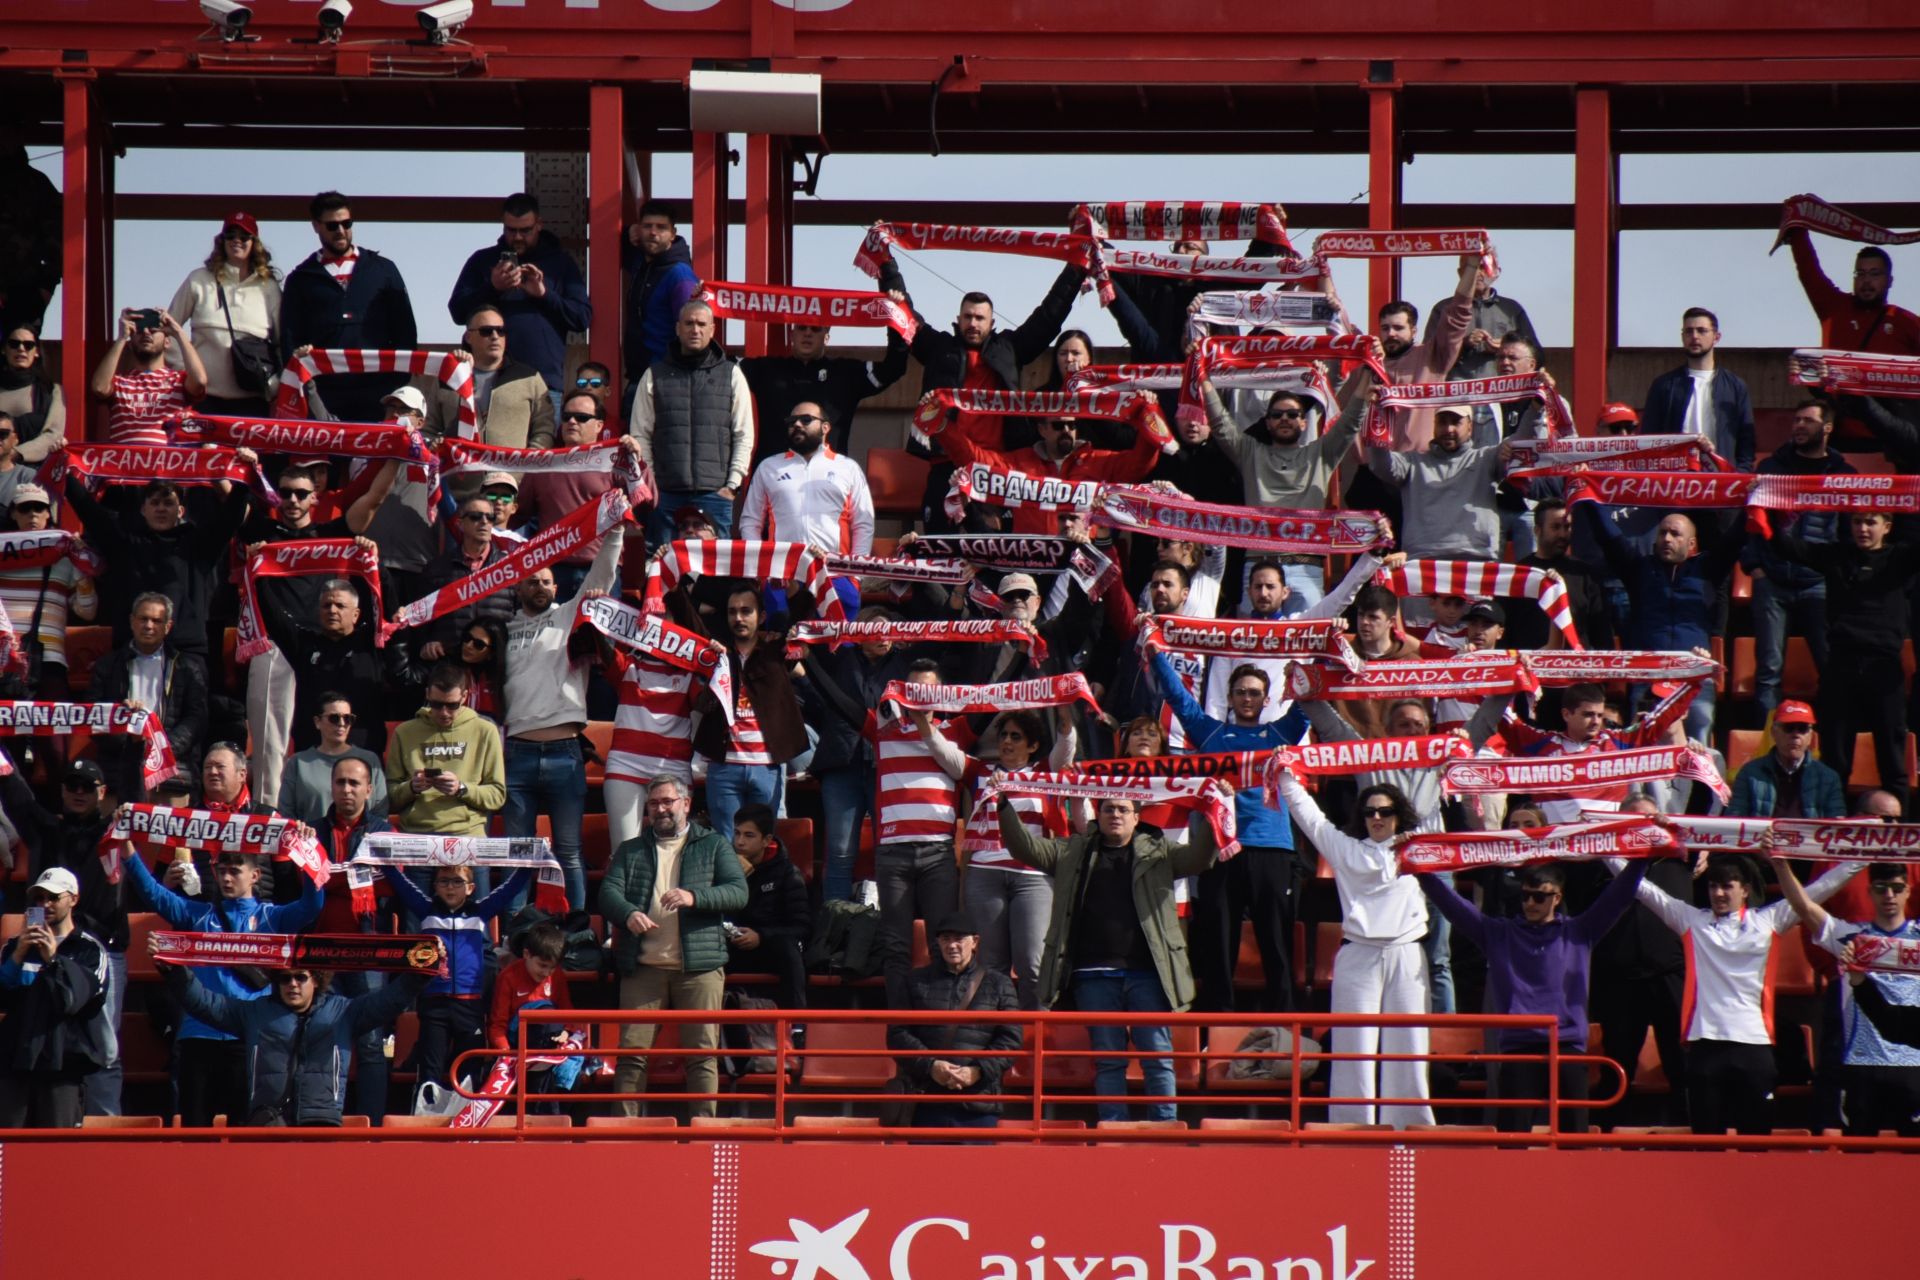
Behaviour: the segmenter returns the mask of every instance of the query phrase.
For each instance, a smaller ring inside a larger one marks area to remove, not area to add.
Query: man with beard
[[[1516,563],[1557,573],[1566,588],[1576,632],[1586,646],[1594,648],[1609,648],[1613,629],[1608,614],[1604,581],[1599,568],[1572,556],[1573,524],[1567,504],[1559,498],[1543,498],[1532,511],[1535,549]],[[1509,647],[1526,651],[1548,647],[1552,626],[1536,602],[1519,596],[1504,602],[1508,617],[1506,640]]]
[[[1803,289],[1822,325],[1820,346],[1847,351],[1896,355],[1920,355],[1920,316],[1889,302],[1893,275],[1891,258],[1885,249],[1871,246],[1861,248],[1856,255],[1851,291],[1843,291],[1831,282],[1821,269],[1808,229],[1794,227],[1781,233],[1790,248]]]
[[[822,552],[863,555],[871,552],[875,509],[862,466],[827,443],[832,426],[826,408],[818,401],[804,400],[794,405],[785,420],[788,451],[765,459],[759,465],[748,488],[739,519],[740,537],[751,541],[802,542]]]
[[[627,229],[627,243],[621,247],[622,265],[629,275],[623,364],[628,387],[622,414],[630,413],[636,384],[650,367],[668,354],[680,311],[699,289],[699,279],[692,267],[689,245],[676,231],[674,211],[662,202],[650,200],[642,205],[637,221]]]
[[[908,366],[908,345],[892,328],[886,331],[886,355],[880,362],[826,354],[830,328],[816,325],[794,325],[789,328],[789,355],[748,357],[739,362],[751,388],[760,420],[766,422],[786,406],[808,399],[828,422],[828,441],[836,453],[846,453],[853,419],[861,401],[881,393],[902,377]],[[768,430],[756,443],[754,459],[756,467],[780,451],[782,437]]]
[[[1490,560],[1499,557],[1499,516],[1495,506],[1494,486],[1512,451],[1508,444],[1476,447],[1470,444],[1472,425],[1468,410],[1454,404],[1433,410],[1430,442],[1423,451],[1406,453],[1373,450],[1367,464],[1381,481],[1405,491],[1405,512],[1401,545],[1415,558]]]
[[[1716,367],[1714,350],[1721,336],[1715,314],[1697,306],[1683,312],[1682,345],[1687,363],[1656,378],[1649,388],[1640,428],[1642,434],[1691,434],[1707,440],[1717,453],[1743,471],[1753,471],[1755,454],[1754,419],[1747,385],[1736,374]]]
[[[1038,420],[1039,441],[1026,448],[1011,452],[986,446],[976,436],[985,424],[1001,420],[987,415],[966,415],[949,413],[948,427],[938,438],[957,468],[967,468],[977,461],[1033,477],[1053,478],[1070,485],[1092,482],[1129,484],[1144,481],[1161,456],[1160,447],[1145,430],[1135,430],[1133,444],[1125,450],[1100,449],[1081,439],[1082,423],[1075,418],[1052,418]],[[1048,536],[1057,532],[1057,512],[1035,503],[1011,507],[1010,532]]]

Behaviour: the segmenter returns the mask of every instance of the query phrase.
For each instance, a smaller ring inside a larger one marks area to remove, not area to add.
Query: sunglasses
[[[1362,814],[1368,818],[1385,818],[1395,816],[1396,810],[1391,806],[1368,806],[1361,809]]]
[[[1299,419],[1304,417],[1304,411],[1297,409],[1270,410],[1266,416],[1270,419]]]
[[[1780,723],[1776,722],[1775,729],[1795,736],[1812,733],[1812,726],[1805,723]]]
[[[282,984],[303,985],[314,981],[314,975],[309,972],[292,972],[275,975],[275,983]]]
[[[9,427],[0,427],[0,440],[9,439],[13,437],[15,433],[13,428]]]
[[[491,647],[491,639],[484,636],[469,636],[463,638],[462,644],[482,649],[487,649]]]
[[[1544,904],[1552,901],[1558,894],[1558,890],[1544,889],[1522,889],[1521,896],[1524,901],[1534,904]]]
[[[336,229],[343,230],[350,230],[356,225],[352,218],[329,221],[324,221],[319,224],[322,228],[330,230]]]
[[[103,785],[82,779],[66,780],[62,784],[63,790],[74,793],[83,793],[90,794],[96,791],[99,786]]]
[[[493,503],[517,503],[517,490],[509,489],[484,490],[482,496]]]
[[[31,351],[37,349],[38,343],[34,340],[9,339],[6,340],[6,345],[9,349],[21,351]]]
[[[357,716],[351,713],[325,713],[322,718],[333,725],[342,726],[350,726],[355,723]]]
[[[607,379],[596,377],[591,378],[585,377],[577,377],[575,385],[579,388],[600,388],[607,385]]]
[[[490,338],[502,338],[506,336],[506,330],[504,326],[487,325],[473,328],[470,332],[476,336]]]
[[[437,711],[454,712],[460,709],[465,705],[463,701],[450,701],[428,698],[425,704]]]
[[[278,489],[278,494],[283,500],[304,502],[311,499],[316,491],[306,488],[282,488]]]
[[[600,420],[600,415],[592,413],[575,411],[569,411],[562,415],[562,420],[567,423],[584,424]]]
[[[828,420],[814,415],[792,415],[786,420],[788,425],[810,425],[814,423],[824,423]]]
[[[491,524],[493,517],[491,513],[487,512],[472,511],[460,513],[458,519],[462,521],[484,524]]]
[[[1870,884],[1870,892],[1877,894],[1886,894],[1892,896],[1896,896],[1907,891],[1908,885],[1906,881],[1880,881]]]
[[[228,241],[252,242],[255,238],[252,234],[235,228],[228,228],[223,232],[222,239]]]
[[[51,510],[47,504],[35,502],[27,502],[23,503],[16,503],[12,509],[17,512],[45,512]]]

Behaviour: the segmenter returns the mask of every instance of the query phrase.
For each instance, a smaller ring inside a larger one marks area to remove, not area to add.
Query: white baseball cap
[[[424,415],[428,409],[424,394],[416,387],[409,385],[404,385],[383,396],[383,403],[390,402],[397,403],[414,412]]]
[[[33,883],[32,888],[46,891],[53,894],[65,894],[78,897],[79,887],[77,879],[73,872],[63,867],[52,867],[42,872]]]

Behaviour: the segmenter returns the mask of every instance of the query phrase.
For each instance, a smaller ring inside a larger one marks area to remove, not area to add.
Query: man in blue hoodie
[[[503,315],[510,350],[516,358],[538,370],[550,391],[556,421],[560,417],[569,332],[585,332],[592,323],[593,310],[584,279],[557,237],[543,229],[539,204],[535,196],[522,192],[508,196],[502,206],[502,234],[495,244],[474,252],[461,269],[447,306],[454,322],[464,326],[478,307],[492,307]]]
[[[669,352],[680,310],[697,292],[701,283],[691,264],[690,250],[685,239],[676,234],[674,211],[662,202],[650,200],[642,205],[637,221],[628,228],[627,244],[622,247],[622,265],[629,275],[624,336],[625,394],[622,404],[622,418],[630,417],[635,389],[642,375]]]
[[[1242,917],[1251,917],[1267,984],[1265,1008],[1284,1012],[1292,1007],[1291,955],[1300,869],[1295,857],[1291,819],[1283,801],[1268,807],[1261,789],[1242,789],[1234,796],[1241,854],[1200,874],[1192,908],[1190,946],[1198,993],[1193,1007],[1201,1012],[1234,1010],[1233,982]],[[1235,667],[1228,682],[1230,723],[1209,717],[1175,672],[1163,651],[1151,656],[1153,674],[1188,737],[1190,750],[1198,752],[1268,751],[1300,740],[1309,728],[1298,706],[1276,721],[1262,723],[1260,717],[1270,698],[1271,686],[1267,673],[1251,663]]]

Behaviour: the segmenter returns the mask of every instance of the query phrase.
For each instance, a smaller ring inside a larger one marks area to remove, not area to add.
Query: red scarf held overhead
[[[103,835],[98,846],[110,880],[117,882],[119,875],[119,846],[126,842],[220,854],[238,854],[291,860],[319,885],[325,885],[330,865],[311,832],[299,833],[297,820],[283,816],[248,814],[231,805],[213,804],[201,809],[182,809],[150,804],[126,804]],[[244,789],[234,805],[250,804]]]
[[[1553,440],[1530,438],[1508,440],[1512,455],[1506,480],[1520,484],[1536,478],[1573,475],[1580,466],[1595,466],[1610,470],[1684,472],[1701,470],[1699,447],[1700,437],[1682,434],[1642,436],[1626,435],[1583,437],[1571,436]],[[1716,456],[1714,460],[1716,470],[1733,471],[1732,466]]]
[[[208,486],[227,481],[249,485],[267,507],[278,508],[279,497],[257,465],[240,459],[232,447],[201,448],[68,442],[65,447],[49,456],[40,469],[43,482],[57,485],[68,473],[109,483],[134,484],[163,480],[182,485]]]
[[[1620,680],[1643,682],[1699,680],[1711,677],[1720,667],[1710,658],[1679,651],[1576,650],[1539,650],[1525,653],[1525,661],[1543,687],[1560,687],[1589,682],[1605,683]]]
[[[1209,376],[1216,388],[1265,390],[1269,393],[1283,391],[1313,398],[1329,411],[1337,404],[1330,384],[1318,366],[1262,361],[1245,364],[1221,364],[1212,369]],[[1162,363],[1084,367],[1068,377],[1065,386],[1070,392],[1097,389],[1154,391],[1180,389],[1186,385],[1186,365]]]
[[[912,621],[828,622],[809,619],[792,624],[787,635],[786,660],[800,661],[805,647],[818,644],[838,645],[883,640],[905,645],[924,642],[1014,644],[1028,649],[1032,661],[1044,662],[1048,653],[1045,642],[1030,626],[1007,619],[966,619],[960,620]]]
[[[1151,487],[1108,484],[1099,489],[1094,517],[1097,522],[1162,538],[1230,546],[1274,554],[1339,554],[1365,552],[1383,544],[1379,512],[1312,509],[1253,508],[1232,504],[1206,503]]]
[[[891,261],[893,247],[916,251],[939,250],[975,250],[1055,259],[1090,271],[1099,243],[1089,235],[989,228],[944,224],[877,222],[870,227],[854,259],[854,266],[871,277],[880,278],[883,266]]]
[[[1332,661],[1350,670],[1359,670],[1362,663],[1345,636],[1340,619],[1302,619],[1216,618],[1163,614],[1146,616],[1141,627],[1141,642],[1146,648],[1246,660]]]
[[[282,373],[272,412],[278,418],[299,418],[306,413],[306,388],[315,376],[349,373],[389,372],[416,376],[433,375],[459,399],[457,435],[471,439],[479,434],[472,361],[468,353],[364,349],[313,350],[307,356],[290,358]]]
[[[1665,508],[1703,509],[1744,507],[1758,477],[1741,473],[1608,472],[1588,471],[1569,476],[1566,487],[1567,502],[1593,501],[1608,505],[1644,505]]]
[[[728,725],[733,723],[735,701],[731,667],[724,647],[717,641],[674,624],[658,613],[642,613],[632,605],[608,595],[581,601],[574,626],[592,626],[614,644],[644,660],[685,671],[708,681]]]
[[[883,292],[793,288],[773,285],[717,281],[708,282],[698,298],[709,306],[717,317],[781,324],[823,327],[887,327],[910,343],[917,333],[918,323],[909,307]]]
[[[1871,354],[1820,348],[1795,350],[1789,357],[1789,379],[1797,385],[1816,386],[1831,394],[1849,394],[1907,398],[1920,397],[1920,357]]]
[[[1332,278],[1323,260],[1317,256],[1304,258],[1290,256],[1271,258],[1202,255],[1198,256],[1109,248],[1102,244],[1092,269],[1103,306],[1112,302],[1112,286],[1108,275],[1113,272],[1200,281],[1244,284],[1250,286],[1300,284],[1332,293]]]
[[[1010,776],[1001,788],[988,783],[977,803],[985,807],[997,793],[1038,795],[1054,799],[1133,800],[1137,813],[1151,806],[1165,805],[1182,814],[1202,813],[1222,859],[1229,859],[1239,852],[1235,803],[1206,777],[1093,777],[1075,771],[1053,772],[1034,770]]]
[[[1284,208],[1278,204],[1229,201],[1095,201],[1074,206],[1068,224],[1074,234],[1114,240],[1175,242],[1186,240],[1249,240],[1275,245],[1291,253]]]
[[[443,475],[506,471],[522,477],[529,474],[584,473],[606,474],[626,493],[631,507],[641,508],[658,500],[651,472],[647,465],[628,451],[620,439],[544,449],[516,447],[448,437],[440,442],[438,456]]]
[[[1199,384],[1212,380],[1216,370],[1261,368],[1275,364],[1299,364],[1331,359],[1368,367],[1383,386],[1390,379],[1374,353],[1372,337],[1364,334],[1321,335],[1257,334],[1237,337],[1205,337],[1195,344],[1189,354],[1184,369],[1180,402],[1175,415],[1183,422],[1196,425],[1208,421]]]
[[[245,564],[239,584],[240,611],[237,618],[235,660],[244,663],[274,648],[262,621],[258,599],[258,580],[264,578],[312,576],[357,578],[369,586],[375,619],[381,617],[380,569],[377,552],[351,539],[311,539],[268,542]],[[383,647],[388,636],[385,629],[376,627],[375,647]]]
[[[1122,422],[1148,434],[1164,452],[1177,448],[1154,396],[1138,392],[1101,390],[1071,391],[1024,391],[939,388],[923,396],[911,425],[930,439],[944,431],[955,413],[996,417],[1091,418]]]
[[[1364,441],[1369,448],[1391,449],[1391,415],[1393,410],[1445,406],[1500,404],[1526,398],[1538,399],[1544,407],[1544,423],[1548,440],[1574,433],[1556,389],[1544,371],[1467,380],[1426,383],[1379,384],[1364,429]]]
[[[76,533],[67,530],[50,528],[36,531],[22,531],[0,534],[0,569],[44,569],[56,564],[63,558],[71,560],[77,570],[87,577],[97,577],[104,573],[107,566],[99,554]]]
[[[1470,254],[1486,256],[1494,252],[1490,234],[1484,229],[1405,230],[1352,229],[1322,232],[1314,241],[1314,254],[1330,258],[1392,258],[1426,256],[1458,257]]]
[[[1522,658],[1509,650],[1447,658],[1370,661],[1358,673],[1330,667],[1295,664],[1287,668],[1287,696],[1294,699],[1371,700],[1394,698],[1451,698],[1474,699],[1537,691],[1538,683]]]
[[[1105,485],[1094,478],[1077,480],[1051,475],[1036,475],[996,460],[978,459],[953,471],[944,503],[944,509],[957,523],[969,501],[1007,508],[1027,508],[1060,513],[1084,513],[1093,507]]]
[[[149,789],[175,773],[177,762],[157,711],[130,708],[123,703],[44,701],[0,701],[0,736],[84,735],[90,733],[138,735],[143,739],[143,785]],[[82,741],[73,744],[77,750]]]
[[[1467,870],[1485,866],[1518,866],[1541,861],[1592,861],[1609,857],[1648,858],[1678,853],[1681,847],[1671,831],[1652,819],[1634,818],[1600,822],[1568,824],[1490,832],[1411,834],[1396,840],[1402,872],[1413,873]]]
[[[321,456],[403,461],[412,465],[411,478],[424,481],[435,460],[420,431],[397,424],[355,424],[291,418],[261,418],[188,414],[167,420],[174,442],[181,445],[213,444],[303,458]]]
[[[1785,857],[1828,862],[1857,861],[1920,864],[1920,824],[1892,824],[1870,819],[1744,819],[1676,815],[1663,819],[1688,849],[1723,852],[1755,850],[1761,834],[1771,833],[1775,853]]]
[[[1079,762],[1067,774],[1102,780],[1120,780],[1154,778],[1222,778],[1233,784],[1237,790],[1260,786],[1272,754],[1269,750],[1219,753],[1183,753],[1154,756],[1137,756]]]
[[[1443,790],[1449,795],[1477,795],[1523,793],[1538,796],[1594,796],[1627,785],[1674,778],[1687,778],[1708,785],[1724,804],[1731,799],[1731,791],[1705,752],[1688,746],[1656,746],[1629,750],[1518,758],[1478,758],[1452,762],[1442,775]]]
[[[991,714],[1006,710],[1029,709],[1083,703],[1097,716],[1101,712],[1083,673],[1075,672],[1066,675],[1046,676],[1024,680],[980,685],[958,684],[926,685],[897,680],[889,683],[879,698],[879,706],[895,705],[905,711],[924,711],[939,718],[965,714]]]
[[[1920,231],[1895,232],[1868,221],[1813,194],[1803,193],[1784,200],[1779,235],[1770,250],[1770,254],[1784,242],[1786,230],[1804,228],[1846,240],[1873,245],[1894,246],[1920,243]]]
[[[353,910],[360,915],[375,909],[374,887],[381,867],[426,868],[445,866],[481,866],[499,869],[534,868],[535,872],[534,898],[537,905],[550,912],[566,912],[566,898],[563,873],[546,837],[433,836],[390,832],[369,832],[346,866]]]

